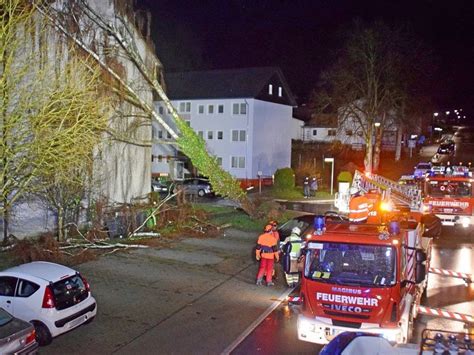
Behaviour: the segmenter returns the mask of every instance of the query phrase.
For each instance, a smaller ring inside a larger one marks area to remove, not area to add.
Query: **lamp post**
[[[330,191],[331,197],[333,194],[333,190],[334,172],[334,158],[324,158],[324,162],[327,163],[331,163],[331,186]]]

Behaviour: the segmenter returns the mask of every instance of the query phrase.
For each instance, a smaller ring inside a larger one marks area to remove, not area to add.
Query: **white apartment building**
[[[188,121],[191,127],[205,140],[209,153],[216,156],[223,168],[239,179],[258,179],[258,176],[272,176],[277,169],[291,166],[291,142],[302,123],[292,118],[292,110],[296,103],[283,75],[277,67],[239,69],[173,73],[165,75],[168,95],[182,118]],[[173,179],[183,178],[184,168],[189,166],[185,157],[180,156],[176,146],[162,143],[171,143],[171,138],[160,125],[153,123],[154,140],[152,162],[152,172],[154,176],[170,174]],[[155,102],[158,112],[166,118],[168,114],[161,102]]]

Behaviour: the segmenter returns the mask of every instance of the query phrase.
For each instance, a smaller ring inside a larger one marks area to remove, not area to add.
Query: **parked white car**
[[[84,277],[74,270],[65,266],[48,262],[32,262],[14,267],[0,272],[0,306],[17,318],[30,322],[34,325],[36,332],[36,340],[41,345],[47,345],[57,336],[90,321],[95,317],[97,310],[96,300],[92,297],[89,285]]]

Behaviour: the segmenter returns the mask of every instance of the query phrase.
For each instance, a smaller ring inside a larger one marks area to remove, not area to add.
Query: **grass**
[[[3,270],[13,266],[17,265],[18,263],[15,259],[11,252],[0,252],[0,270]]]
[[[269,191],[271,197],[280,199],[291,200],[300,200],[304,197],[303,193],[303,189],[300,187],[296,187],[293,189],[283,189],[273,188]],[[316,192],[315,196],[311,198],[318,199],[332,199],[331,194],[323,189]]]
[[[208,204],[197,204],[193,207],[198,208],[210,213],[210,222],[217,225],[231,224],[232,227],[243,231],[254,232],[258,232],[262,230],[264,226],[268,223],[268,219],[253,219],[241,210],[227,206],[220,206]],[[290,211],[284,211],[279,218],[279,223],[281,224],[299,214],[298,212]]]

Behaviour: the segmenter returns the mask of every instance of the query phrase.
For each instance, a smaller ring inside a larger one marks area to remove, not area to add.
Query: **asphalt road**
[[[322,347],[318,345],[304,342],[298,340],[296,330],[297,308],[283,303],[272,313],[247,337],[233,350],[231,354],[317,354]],[[466,229],[443,227],[443,232],[440,238],[434,241],[434,249],[432,263],[432,267],[443,268],[468,273],[472,273],[474,269],[473,229]],[[436,308],[444,308],[451,311],[467,314],[474,314],[474,284],[467,286],[462,280],[430,274],[427,298],[423,305]],[[419,344],[423,328],[457,331],[464,331],[464,323],[443,319],[431,318],[419,315],[416,321],[415,328],[415,340]]]
[[[456,149],[453,155],[447,155],[443,157],[441,163],[445,165],[448,161],[452,164],[460,163],[461,162],[465,164],[469,162],[474,163],[474,143],[465,143],[456,143]],[[430,161],[437,151],[439,144],[434,144],[425,146],[419,151],[420,161]]]

